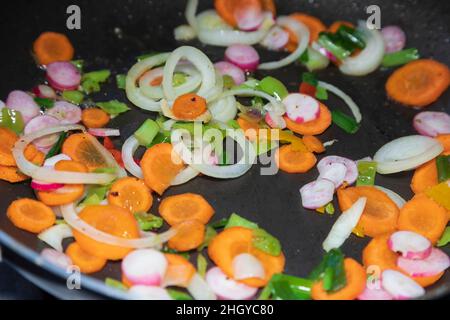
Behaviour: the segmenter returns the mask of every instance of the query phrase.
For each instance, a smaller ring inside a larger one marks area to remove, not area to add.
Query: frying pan
[[[43,73],[37,70],[30,53],[33,40],[42,32],[48,30],[66,33],[76,47],[76,57],[85,59],[87,71],[106,67],[116,73],[125,73],[135,62],[135,56],[153,51],[170,51],[180,45],[172,37],[173,28],[185,22],[183,15],[186,1],[146,1],[142,0],[112,1],[101,0],[93,1],[34,1],[16,0],[3,3],[0,15],[1,31],[0,97],[5,98],[9,91],[16,89],[27,90],[43,80]],[[226,217],[232,212],[236,212],[258,223],[280,239],[287,259],[286,273],[304,277],[320,261],[322,254],[321,244],[338,215],[320,215],[302,208],[298,188],[315,179],[319,173],[314,169],[305,174],[288,174],[281,172],[274,176],[259,175],[260,166],[256,165],[245,175],[237,179],[221,181],[201,176],[184,185],[170,188],[164,196],[188,192],[194,192],[204,195],[216,210],[215,220]],[[397,24],[406,31],[408,38],[407,47],[417,47],[423,57],[432,57],[450,66],[450,35],[449,31],[450,1],[402,1],[382,0],[358,1],[324,0],[296,1],[277,1],[278,14],[288,14],[297,11],[303,11],[321,18],[328,25],[339,18],[354,21],[367,18],[365,7],[376,3],[381,9],[382,25]],[[335,139],[339,141],[327,150],[327,155],[339,155],[357,159],[373,155],[378,148],[392,139],[414,133],[411,122],[417,111],[397,105],[386,98],[384,84],[392,70],[379,70],[365,77],[350,77],[342,75],[335,67],[319,72],[319,79],[335,84],[352,96],[362,109],[363,117],[362,127],[356,135],[348,135],[334,125],[320,137],[322,141]],[[21,197],[33,197],[32,192],[27,183],[13,185],[0,181],[0,243],[30,263],[31,268],[42,270],[56,276],[63,285],[67,274],[38,258],[38,254],[44,246],[34,235],[19,230],[10,223],[5,213],[10,202]],[[112,262],[102,271],[91,276],[82,276],[82,287],[101,295],[121,299],[120,294],[104,286],[103,281],[106,276],[120,279],[120,263]],[[147,118],[155,116],[132,107],[132,110],[114,119],[110,125],[121,129],[121,143]],[[411,172],[377,177],[377,184],[394,190],[407,199],[411,198],[412,193],[409,187]],[[291,91],[296,91],[303,68],[293,65],[271,73],[285,83]],[[67,30],[66,25],[66,9],[71,3],[81,7],[81,30]],[[344,253],[361,261],[361,253],[368,240],[352,236],[343,247]],[[427,290],[426,299],[434,299],[450,293],[450,271],[439,282]],[[116,88],[112,80],[93,101],[116,99],[127,101],[124,92]],[[189,44],[199,47],[214,61],[222,59],[224,49],[193,42]],[[450,90],[427,110],[450,111]],[[328,107],[346,109],[345,104],[331,96],[327,102]],[[261,49],[262,61],[282,57],[282,53],[269,53]],[[200,10],[212,6],[212,1],[203,0]],[[157,212],[157,200],[151,211]],[[262,72],[255,75],[260,78],[266,74]]]

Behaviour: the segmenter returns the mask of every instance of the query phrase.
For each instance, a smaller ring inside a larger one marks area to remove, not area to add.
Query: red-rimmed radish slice
[[[40,108],[31,96],[27,93],[19,90],[14,91],[10,92],[7,98],[6,103],[7,108],[15,110],[20,112],[25,123],[28,123],[32,119],[40,114]]]
[[[260,58],[258,53],[252,46],[241,44],[236,44],[227,48],[225,52],[225,60],[237,66],[245,71],[252,71],[256,70],[259,64]]]
[[[450,117],[447,113],[443,112],[424,111],[419,113],[414,117],[413,124],[414,128],[422,135],[433,137],[443,134],[450,134]]]
[[[167,290],[163,288],[157,286],[135,285],[128,290],[128,294],[131,299],[136,300],[172,300],[172,299]]]
[[[257,292],[257,288],[251,287],[227,277],[218,267],[214,267],[206,273],[206,281],[213,292],[217,295],[219,299],[226,300],[250,300],[255,296]]]
[[[397,261],[397,266],[409,274],[414,277],[425,277],[434,276],[449,268],[450,264],[450,259],[446,253],[441,250],[436,248],[432,248],[431,252],[428,257],[421,260],[417,260],[407,259],[403,257],[399,257]]]
[[[46,248],[41,251],[40,256],[44,259],[52,264],[57,266],[65,270],[72,265],[72,262],[70,258],[65,254],[54,249]]]
[[[303,123],[307,122],[312,121],[318,118],[320,114],[320,107],[319,102],[315,99],[308,95],[303,94],[299,93],[288,94],[288,96],[282,100],[286,108],[286,114],[289,119],[298,123]]]
[[[286,122],[283,117],[273,112],[267,112],[265,116],[265,120],[268,125],[272,128],[284,129],[287,125]]]
[[[335,187],[334,183],[328,180],[324,179],[319,179],[303,186],[300,191],[302,202],[303,207],[310,209],[317,209],[326,205],[333,200],[334,190],[335,192]]]
[[[58,90],[72,90],[77,89],[80,84],[81,79],[81,75],[77,68],[73,64],[69,62],[55,62],[47,65],[46,74],[49,84],[54,88]]]
[[[71,160],[71,158],[67,155],[62,153],[57,155],[56,155],[49,158],[45,160],[43,166],[48,167],[54,167],[56,163],[62,160]]]
[[[76,124],[80,122],[82,113],[81,108],[71,103],[64,101],[57,101],[52,108],[46,110],[46,114],[58,119],[61,124]]]
[[[45,192],[54,191],[63,187],[64,187],[64,184],[56,183],[51,183],[41,182],[36,180],[32,180],[31,183],[31,188],[37,191],[43,191]]]
[[[385,44],[385,52],[387,53],[391,53],[396,52],[402,50],[405,46],[406,40],[406,36],[404,32],[400,27],[396,26],[385,26],[381,31],[382,36]]]
[[[88,131],[91,135],[99,137],[105,137],[116,136],[120,136],[120,131],[119,129],[107,128],[89,128]]]
[[[231,77],[236,85],[239,85],[245,82],[246,80],[245,74],[243,70],[235,65],[229,62],[223,61],[221,61],[214,64],[215,67],[219,72],[222,76],[227,75]]]
[[[285,30],[282,28],[278,26],[273,26],[269,31],[265,38],[264,38],[260,44],[270,50],[277,51],[281,50],[285,47],[289,40],[289,33]]]
[[[51,116],[47,115],[42,115],[36,117],[29,121],[25,127],[24,132],[26,136],[34,132],[40,131],[45,128],[54,127],[58,126],[60,124],[59,120]],[[45,148],[49,147],[56,143],[59,137],[58,134],[52,134],[34,140],[33,143],[35,146]]]
[[[414,232],[408,231],[397,231],[391,235],[388,241],[388,245],[391,250],[395,252],[401,253],[402,256],[407,259],[425,259],[431,254],[432,250],[432,245],[430,241],[426,238],[421,235]]]
[[[257,278],[264,279],[265,275],[265,271],[263,266],[259,260],[253,255],[247,253],[243,253],[235,256],[232,263],[233,269],[233,276],[235,280],[241,280],[251,278]]]
[[[359,300],[393,300],[393,297],[385,290],[381,288],[369,288],[367,285],[365,289],[357,298]]]
[[[236,20],[238,29],[245,31],[253,31],[258,29],[261,25],[264,19],[264,14],[260,7],[248,7],[246,6],[234,11],[234,16]]]
[[[135,250],[128,254],[122,261],[121,268],[124,275],[131,283],[135,285],[158,286],[160,285],[166,271],[168,263],[164,255],[159,251],[152,249],[138,249],[140,250]]]
[[[333,182],[336,188],[338,188],[344,182],[347,171],[347,167],[344,164],[335,162],[334,163],[330,163],[325,166],[324,167],[321,171],[319,177],[319,179],[325,179],[329,180]]]
[[[417,283],[414,280],[400,272],[393,270],[385,270],[382,274],[382,285],[383,289],[387,291],[394,299],[399,300],[413,299],[418,298],[425,294],[425,290]]]
[[[337,156],[328,156],[322,159],[321,159],[317,165],[317,168],[320,174],[325,171],[328,166],[333,163],[340,163],[345,165],[347,169],[347,171],[344,180],[345,181],[349,184],[353,184],[356,180],[358,176],[358,172],[356,162],[352,160],[343,157]]]
[[[55,99],[57,96],[55,91],[50,86],[46,85],[38,85],[32,89],[33,94],[37,97],[42,98]]]

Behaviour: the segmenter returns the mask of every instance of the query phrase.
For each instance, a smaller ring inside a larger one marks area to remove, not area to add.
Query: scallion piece
[[[275,256],[280,255],[281,251],[281,245],[279,240],[273,236],[263,229],[259,228],[253,230],[253,234],[252,243],[254,247],[270,255]]]
[[[260,90],[280,100],[284,99],[289,93],[285,85],[279,80],[273,77],[269,76],[267,76],[260,81],[259,86],[259,90]]]
[[[100,70],[87,73],[86,73],[82,76],[82,80],[81,85],[85,93],[89,94],[91,93],[100,91],[100,84],[106,82],[109,77],[111,73],[110,71],[105,69],[106,70]]]
[[[355,47],[360,49],[364,49],[366,45],[366,44],[360,33],[355,29],[345,25],[341,25],[338,30],[336,34],[340,37],[345,41]]]
[[[83,93],[79,91],[74,90],[72,91],[63,91],[62,95],[63,99],[67,101],[78,105],[82,103],[84,99],[84,95]]]
[[[344,267],[344,256],[340,249],[333,249],[325,254],[321,262],[310,274],[309,279],[313,281],[324,280],[324,289],[327,291],[337,291],[345,286],[347,281],[345,272]]]
[[[197,251],[201,251],[205,248],[209,246],[209,244],[211,241],[217,234],[216,230],[212,227],[208,225],[207,224],[206,229],[204,239],[202,244],[198,247]]]
[[[342,41],[339,37],[333,34],[324,32],[322,33],[321,33],[318,39],[318,43],[324,48],[328,51],[332,53],[334,56],[340,60],[343,60],[351,55],[351,51],[343,47]]]
[[[258,299],[261,300],[265,300],[271,298],[275,300],[307,300],[311,299],[311,288],[313,284],[311,280],[283,274],[274,274],[269,283],[263,290],[260,295]]]
[[[121,89],[125,89],[126,85],[126,75],[124,74],[117,74],[116,77],[116,83],[118,88]]]
[[[95,104],[102,109],[102,110],[111,115],[117,115],[127,111],[131,109],[124,103],[120,102],[117,100],[110,100],[112,101],[103,102],[99,102]]]
[[[152,214],[143,212],[138,212],[140,213],[135,213],[134,216],[141,230],[146,231],[157,229],[161,228],[163,224],[163,219]]]
[[[437,244],[438,247],[442,247],[448,245],[446,244],[450,243],[450,227],[446,227],[443,234]]]
[[[302,75],[302,82],[308,83],[310,85],[316,87],[318,86],[318,81],[317,77],[314,73],[310,72],[304,72]]]
[[[256,229],[260,227],[255,223],[242,217],[235,213],[232,213],[229,218],[227,223],[225,227],[225,229],[232,227],[244,227],[250,229]]]
[[[376,171],[377,167],[377,163],[372,161],[359,161],[357,165],[358,171],[358,176],[356,184],[358,186],[373,186],[375,182]]]
[[[334,110],[330,113],[332,113],[332,117],[333,123],[334,123],[346,132],[352,134],[356,133],[357,132],[359,128],[359,124],[351,117],[347,115],[339,110]]]
[[[13,110],[5,107],[1,109],[0,118],[0,127],[5,127],[13,131],[17,134],[18,134],[22,133],[25,125],[21,114],[19,111]]]
[[[197,271],[201,277],[205,277],[206,272],[207,268],[207,261],[205,257],[200,253],[197,256]]]
[[[441,182],[447,181],[450,177],[450,155],[441,155],[443,156],[438,156],[436,159],[436,163],[438,175],[438,181]]]
[[[71,60],[73,61],[70,61],[78,70],[80,73],[83,71],[84,64],[84,60]]]
[[[151,119],[147,119],[138,129],[134,134],[135,138],[139,141],[139,144],[145,146],[149,146],[152,142],[158,133],[160,129],[159,125],[153,120]]]
[[[47,154],[45,158],[46,159],[47,159],[54,156],[55,155],[60,153],[62,146],[62,145],[65,140],[67,136],[67,132],[62,132],[64,133],[61,133],[57,141],[52,147]]]
[[[51,99],[47,98],[43,98],[35,97],[34,100],[39,106],[40,108],[45,109],[51,109],[54,105],[55,101]]]
[[[403,65],[412,61],[419,59],[420,57],[418,50],[414,48],[409,48],[411,49],[407,49],[400,51],[396,52],[387,54],[384,57],[382,61],[382,66],[385,67],[393,67]]]
[[[193,300],[193,298],[187,293],[177,290],[169,288],[170,289],[166,289],[168,293],[173,300]]]
[[[224,228],[227,224],[229,219],[227,218],[223,218],[209,225],[211,226],[211,227],[215,229],[219,229]]]
[[[324,101],[328,99],[328,93],[326,89],[320,86],[317,86],[316,89],[315,97],[320,100]]]

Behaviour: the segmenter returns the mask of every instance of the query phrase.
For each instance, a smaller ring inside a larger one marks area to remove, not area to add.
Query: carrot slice
[[[291,173],[304,173],[308,171],[315,166],[317,160],[315,156],[312,152],[307,152],[295,151],[292,149],[292,145],[284,145],[277,150],[275,156],[276,163],[279,169],[286,172]]]
[[[148,187],[161,195],[169,187],[171,182],[175,177],[184,167],[182,161],[175,152],[172,152],[173,149],[171,143],[161,143],[153,146],[146,151],[140,163],[143,173],[145,182]]]
[[[113,205],[116,205],[123,208],[127,209],[133,213],[140,212],[147,212],[151,208],[153,201],[151,194],[151,192],[146,185],[143,180],[138,179],[133,177],[126,177],[117,180],[112,185],[108,195],[108,202]]]
[[[109,123],[110,119],[110,115],[101,109],[99,108],[87,108],[82,110],[82,121],[85,126],[89,128],[101,128],[105,126]]]
[[[403,105],[417,107],[425,107],[437,100],[448,87],[450,83],[450,71],[446,65],[430,59],[421,59],[409,63],[395,71],[389,78],[386,84],[386,90],[389,97]]]
[[[367,199],[366,205],[358,224],[358,229],[362,230],[365,235],[373,237],[389,232],[395,231],[397,229],[397,225],[399,214],[399,209],[395,203],[383,192],[371,186],[359,186],[361,187],[339,188],[337,192],[338,196],[339,205],[342,212],[348,209],[361,197],[366,197]]]
[[[328,28],[328,32],[335,33],[337,32],[340,27],[344,25],[345,26],[352,27],[350,28],[355,28],[354,24],[351,23],[347,21],[336,21]]]
[[[263,287],[268,283],[274,274],[283,272],[285,264],[285,258],[282,252],[279,256],[272,256],[254,247],[252,243],[253,239],[253,231],[250,229],[242,227],[231,227],[226,229],[213,238],[208,247],[208,254],[211,259],[228,277],[233,278],[233,261],[236,256],[243,253],[248,253],[253,255],[260,261],[264,268],[265,272],[265,278],[250,278],[238,281],[253,287]]]
[[[180,119],[185,120],[192,120],[203,114],[203,113],[207,111],[207,104],[204,98],[193,93],[189,93],[180,96],[174,101],[172,109],[174,116]]]
[[[436,202],[429,198],[424,194],[420,194],[415,196],[403,206],[400,212],[398,223],[399,230],[406,230],[418,233],[426,237],[434,244],[438,241],[444,230],[448,221],[448,217],[447,210],[436,203]]]
[[[436,139],[442,144],[444,148],[444,152],[450,152],[450,134],[447,134],[443,135],[439,135],[436,137],[434,138]]]
[[[262,4],[260,0],[215,0],[214,2],[215,8],[218,14],[230,25],[234,27],[238,24],[235,17],[235,13],[238,9],[253,8],[257,9],[262,10]],[[271,6],[267,3],[268,8]]]
[[[277,16],[276,15],[276,8],[274,0],[261,0],[261,3],[264,11],[268,11],[272,13],[273,17]]]
[[[344,266],[346,277],[346,285],[341,289],[335,292],[328,292],[323,289],[323,280],[314,283],[311,289],[311,295],[312,299],[317,300],[353,300],[357,298],[364,290],[366,285],[366,273],[364,268],[356,260],[347,257],[344,261]]]
[[[16,166],[16,163],[14,158],[12,154],[12,150],[14,146],[14,145],[18,139],[18,136],[11,130],[7,128],[1,127],[0,128],[0,141],[3,143],[0,143],[0,165],[5,166]]]
[[[192,250],[198,247],[203,243],[205,234],[205,225],[201,222],[197,220],[186,220],[173,227],[177,230],[177,232],[174,237],[171,238],[168,242],[169,248],[182,252]]]
[[[36,56],[38,63],[44,65],[59,61],[69,61],[73,59],[74,53],[74,49],[70,41],[66,35],[60,33],[50,32],[43,32],[35,41],[33,45],[33,50]]]
[[[79,214],[79,218],[99,230],[117,237],[128,239],[139,238],[140,234],[139,228],[133,214],[127,210],[113,205],[91,205],[85,207]],[[84,234],[74,229],[73,234],[76,241],[83,250],[94,256],[110,260],[119,260],[126,256],[133,249],[103,243],[99,242]]]
[[[107,260],[90,254],[81,248],[81,246],[76,242],[72,242],[66,250],[66,254],[71,258],[72,263],[80,268],[80,271],[83,273],[88,274],[97,272],[103,269],[106,264]]]
[[[438,175],[436,163],[436,159],[434,159],[420,166],[415,170],[411,183],[411,188],[416,195],[423,192],[429,188],[434,186],[439,183],[438,179]],[[443,155],[450,155],[450,152],[443,152]]]
[[[47,205],[51,206],[55,206],[68,204],[73,202],[79,199],[83,196],[84,192],[84,184],[69,184],[60,189],[53,191],[38,191],[37,194],[38,199]],[[81,163],[75,161],[69,160],[61,160],[55,164],[55,170],[59,171],[82,172],[87,172],[88,170],[86,166]]]
[[[305,135],[302,139],[307,148],[310,152],[318,153],[322,153],[325,152],[325,148],[321,141],[316,137],[311,135]]]
[[[159,207],[159,212],[161,216],[169,225],[173,226],[187,220],[197,220],[206,225],[213,215],[214,211],[213,207],[200,195],[191,193],[179,194],[181,195],[170,196],[162,200]]]
[[[299,124],[291,120],[286,116],[284,118],[286,122],[287,128],[296,133],[303,135],[318,135],[322,133],[331,125],[332,121],[331,113],[327,107],[320,102],[320,116],[315,120]]]
[[[321,32],[326,31],[326,27],[321,20],[313,16],[307,14],[301,13],[294,13],[289,16],[289,17],[302,23],[307,26],[310,32],[310,40],[309,42],[310,44],[317,40]],[[289,32],[290,34],[290,42],[296,43],[299,41],[293,33]]]
[[[99,152],[90,140],[87,133],[77,133],[69,136],[64,142],[62,148],[62,153],[66,154],[73,160],[82,163],[88,167],[89,171],[92,171],[98,168],[103,168],[108,166],[102,154],[99,153]]]
[[[237,121],[240,128],[243,130],[246,137],[249,141],[255,141],[257,138],[259,134],[259,130],[260,128],[257,122],[252,122],[241,117],[238,117]]]
[[[187,259],[180,255],[176,254],[170,254],[166,253],[165,256],[168,262],[168,266],[164,278],[164,284],[167,286],[175,286],[182,287],[186,288],[189,284],[192,277],[195,274],[196,270],[194,266]]]
[[[0,166],[0,179],[11,183],[16,183],[25,181],[29,179],[30,177],[25,175],[22,173],[20,171],[17,167],[5,166]]]
[[[16,227],[33,233],[39,233],[53,225],[56,219],[55,215],[51,208],[42,203],[42,202],[27,198],[22,198],[14,201],[10,204],[7,210],[7,216]]]

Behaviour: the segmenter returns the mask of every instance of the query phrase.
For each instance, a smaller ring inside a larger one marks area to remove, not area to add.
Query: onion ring
[[[135,152],[138,148],[139,147],[139,143],[137,139],[136,139],[134,135],[132,135],[128,138],[127,138],[122,147],[122,156],[124,164],[125,167],[128,172],[134,176],[140,179],[143,179],[143,173],[141,168],[134,160],[133,156]]]
[[[228,96],[258,96],[265,99],[269,101],[270,103],[266,105],[266,111],[272,112],[278,115],[283,115],[286,111],[285,107],[282,103],[272,96],[264,92],[258,90],[252,89],[233,89],[224,92],[220,98],[224,98]]]
[[[323,88],[333,93],[344,101],[350,109],[357,123],[361,123],[362,117],[360,110],[358,106],[353,100],[353,99],[341,90],[335,86],[331,84],[321,81],[319,81],[318,85]]]

